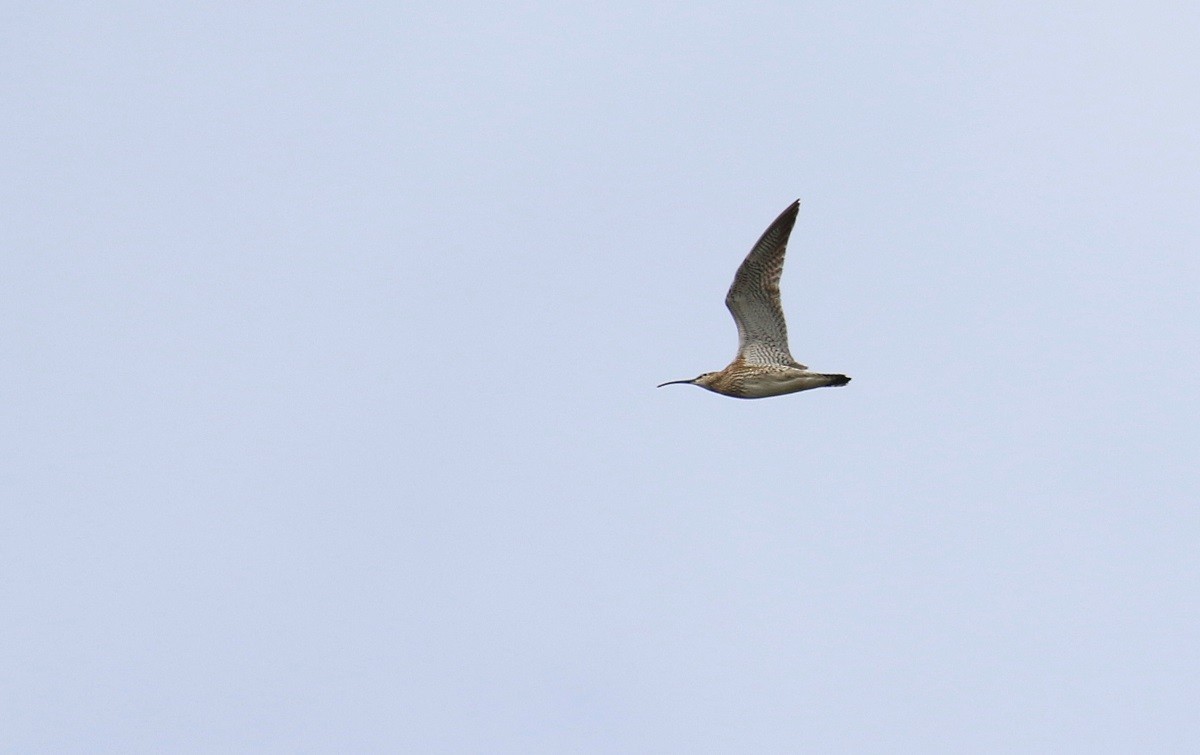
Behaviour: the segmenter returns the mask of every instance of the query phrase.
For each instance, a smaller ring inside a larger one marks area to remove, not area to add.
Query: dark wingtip
[[[785,226],[789,234],[791,229],[795,222],[798,215],[800,201],[798,198],[785,208],[772,222],[763,235],[764,237],[776,229]]]

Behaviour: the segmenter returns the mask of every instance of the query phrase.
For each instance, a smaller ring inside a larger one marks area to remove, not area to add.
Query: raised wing
[[[786,324],[780,302],[779,283],[783,267],[787,243],[798,214],[799,200],[796,200],[768,227],[740,266],[726,298],[726,303],[737,325],[739,336],[738,359],[749,364],[805,366],[796,364],[789,351]]]

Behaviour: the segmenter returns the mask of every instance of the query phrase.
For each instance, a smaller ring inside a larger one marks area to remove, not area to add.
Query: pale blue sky
[[[1200,7],[1186,3],[708,4],[610,4],[10,4],[0,15],[3,284],[0,567],[0,750],[15,752],[826,753],[1183,752],[1200,748],[1200,400],[1200,260]],[[796,196],[804,199],[782,284],[796,358],[815,369],[852,375],[850,386],[751,402],[657,383],[724,367],[737,339],[722,300],[737,264],[763,228]]]

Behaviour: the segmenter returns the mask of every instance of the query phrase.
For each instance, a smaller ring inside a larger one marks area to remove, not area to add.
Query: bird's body
[[[782,365],[753,365],[736,360],[719,372],[705,374],[691,381],[685,381],[724,395],[739,398],[761,398],[787,394],[820,387],[845,385],[851,379],[843,375],[815,373],[800,366]]]
[[[762,398],[828,386],[842,386],[851,381],[846,375],[816,373],[794,360],[789,351],[786,326],[779,297],[779,284],[788,240],[798,213],[799,203],[797,199],[767,229],[740,266],[726,298],[726,304],[733,316],[739,332],[739,350],[733,361],[721,371],[703,374],[691,380],[672,381],[659,385],[693,384],[723,395],[740,398]]]

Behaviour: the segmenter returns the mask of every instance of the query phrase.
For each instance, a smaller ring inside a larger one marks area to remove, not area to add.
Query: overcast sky
[[[15,3],[0,11],[2,330],[0,334],[0,749],[9,752],[753,753],[1184,752],[1200,749],[1200,313],[1200,7],[1193,3],[627,3],[403,3],[389,4]],[[737,344],[722,298],[742,257],[769,222],[797,196],[803,200],[781,286],[797,360],[854,378],[849,386],[749,402],[662,382],[723,368]]]

